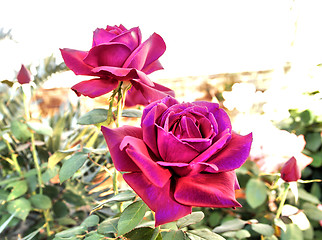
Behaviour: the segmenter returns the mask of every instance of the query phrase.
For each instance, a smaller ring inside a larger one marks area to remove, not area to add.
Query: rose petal
[[[88,52],[84,51],[81,51],[72,49],[64,48],[65,49],[60,49],[62,56],[67,67],[71,70],[77,75],[93,75],[93,73],[91,71],[92,67],[86,64],[83,60],[86,56]]]
[[[129,107],[131,106],[140,105],[147,105],[154,101],[161,99],[169,95],[174,97],[174,91],[166,87],[154,82],[154,87],[146,85],[147,84],[142,84],[139,82],[131,80],[132,86],[132,87],[128,92],[126,99],[125,105]]]
[[[113,161],[116,169],[119,171],[125,171],[123,172],[134,171],[140,171],[139,167],[138,167],[128,155],[125,151],[120,150],[120,145],[123,140],[125,136],[131,136],[142,139],[142,132],[141,128],[130,126],[124,126],[119,128],[113,129],[107,128],[103,126],[102,125],[101,130],[105,139],[111,155]]]
[[[110,41],[113,42],[121,43],[125,44],[132,52],[135,48],[137,48],[141,42],[141,33],[139,28],[137,27],[136,27],[119,35]]]
[[[155,71],[164,69],[159,60],[157,60],[153,62],[148,65],[147,65],[143,68],[140,70],[146,74],[149,74]]]
[[[125,81],[130,80],[137,79],[136,81],[150,86],[153,87],[156,85],[150,80],[146,74],[142,72],[135,69],[114,67],[108,66],[101,66],[92,69],[92,72],[101,75],[105,76],[112,77],[120,81]]]
[[[94,47],[100,44],[107,43],[111,41],[113,39],[118,36],[118,35],[112,32],[106,31],[106,30],[101,28],[97,28],[93,33],[93,40],[92,47]]]
[[[105,66],[121,67],[125,61],[131,53],[130,49],[125,45],[124,44],[116,43],[106,43],[108,44],[104,44],[98,45],[94,47],[89,51],[87,56],[84,58],[84,62],[92,67]]]
[[[139,167],[144,175],[148,178],[150,182],[159,187],[163,187],[167,183],[171,176],[171,174],[169,170],[158,165],[152,158],[156,158],[151,154],[149,154],[148,150],[144,142],[140,139],[130,136],[126,136],[122,141],[120,146],[121,150],[125,150],[138,167]]]
[[[203,207],[214,207],[221,208],[240,207],[241,205],[236,201],[235,196],[235,182],[236,176],[234,171],[229,171],[231,172],[226,172],[214,174],[198,174],[191,176],[182,177],[177,180],[174,192],[174,198],[179,202],[185,205]]]
[[[245,136],[238,135],[240,134],[233,133],[231,139],[227,145],[220,151],[215,155],[209,158],[209,161],[206,162],[210,163],[215,164],[219,169],[220,172],[225,171],[230,171],[240,167],[246,160],[248,158],[252,142],[252,133],[249,134]],[[213,169],[208,168],[204,171],[210,172],[214,172]]]
[[[230,135],[229,130],[226,130],[226,131],[222,133],[220,138],[206,150],[196,157],[192,162],[194,163],[201,162],[205,162],[212,158],[227,142],[231,137],[231,133]]]
[[[180,162],[187,163],[189,162],[196,157],[199,153],[198,151],[197,151],[192,147],[188,144],[181,141],[177,138],[170,132],[166,132],[162,127],[156,125],[157,129],[157,141],[159,153],[162,159],[166,162]]]
[[[127,173],[123,175],[124,179],[129,185],[140,197],[148,206],[152,210],[155,212],[155,225],[158,226],[170,222],[177,220],[191,213],[192,209],[190,206],[186,206],[181,204],[177,202],[173,199],[173,194],[170,187],[170,180],[162,189],[154,185],[141,173]]]
[[[156,119],[167,109],[167,106],[160,101],[160,103],[155,103],[155,102],[151,104],[144,109],[143,114],[141,120],[141,125],[143,133],[143,139],[145,143],[152,151],[156,156],[157,158],[161,158],[160,157],[157,145],[157,132],[155,124]]]
[[[131,54],[124,64],[123,67],[134,68],[140,70],[144,69],[145,67],[149,68],[147,67],[154,62],[165,52],[166,48],[165,42],[163,40],[161,36],[155,33],[154,33]]]
[[[212,140],[211,139],[197,138],[191,138],[187,139],[181,139],[181,141],[187,143],[195,149],[200,153],[204,151],[211,146],[212,142]]]
[[[109,92],[115,89],[118,85],[118,81],[114,79],[93,79],[91,80],[83,81],[73,86],[72,89],[78,96],[82,95],[87,96],[93,98],[100,96]]]
[[[204,164],[197,163],[195,164],[192,163],[192,164],[177,162],[166,162],[158,161],[157,163],[162,166],[169,167],[179,176],[195,175],[196,174],[204,170],[207,166],[204,166]]]
[[[228,115],[223,109],[219,108],[219,104],[215,103],[208,102],[204,101],[196,101],[198,102],[193,102],[194,104],[207,107],[209,112],[211,112],[214,116],[214,120],[215,118],[218,125],[218,131],[219,133],[225,130],[226,129],[232,129],[230,119]]]

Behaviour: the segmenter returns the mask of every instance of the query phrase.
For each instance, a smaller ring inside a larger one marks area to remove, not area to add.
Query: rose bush
[[[144,110],[141,121],[141,128],[129,126],[113,129],[102,127],[102,131],[110,151],[116,169],[120,171],[125,172],[123,176],[125,180],[150,208],[155,212],[156,226],[179,219],[192,212],[192,206],[223,208],[236,207],[240,206],[235,197],[235,191],[239,186],[234,169],[240,167],[248,157],[252,141],[252,134],[242,136],[232,132],[230,120],[225,111],[219,108],[218,103],[202,102],[184,103],[180,104],[173,98],[169,96],[148,105]]]
[[[174,92],[170,89],[151,81],[146,75],[163,68],[158,59],[165,52],[166,46],[161,36],[155,33],[150,36],[145,42],[141,43],[141,33],[139,27],[132,28],[128,30],[122,25],[119,26],[107,26],[107,29],[98,28],[94,31],[92,47],[89,51],[81,51],[67,48],[61,49],[62,56],[67,66],[77,75],[84,75],[93,76],[94,78],[90,80],[80,82],[72,87],[78,96],[83,95],[93,98],[103,95],[117,88],[120,81],[130,81],[132,87],[127,95],[126,104],[128,106],[139,104],[146,105],[167,95],[174,96]]]

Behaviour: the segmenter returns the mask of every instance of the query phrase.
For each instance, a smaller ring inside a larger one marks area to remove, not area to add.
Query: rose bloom
[[[141,127],[125,126],[113,130],[102,126],[102,131],[106,141],[116,169],[126,173],[122,176],[129,185],[155,213],[156,226],[176,220],[191,213],[192,206],[222,208],[238,207],[242,206],[235,200],[235,191],[239,186],[234,169],[239,168],[248,157],[252,141],[252,134],[242,136],[232,132],[231,122],[225,111],[219,108],[218,103],[202,102],[184,103],[180,104],[173,98],[169,96],[148,105],[144,110],[141,121]]]
[[[169,95],[174,96],[174,92],[170,89],[151,81],[146,75],[163,68],[158,59],[165,52],[166,46],[161,36],[155,33],[150,36],[145,42],[141,43],[141,32],[139,27],[132,28],[128,30],[122,25],[118,26],[109,26],[105,29],[98,28],[94,31],[92,47],[89,51],[81,51],[67,48],[61,49],[62,56],[67,66],[77,75],[84,75],[93,76],[93,79],[80,82],[72,87],[78,96],[83,95],[93,98],[103,95],[117,88],[120,81],[129,81],[132,85],[126,99],[126,105],[130,106],[138,104],[144,105]]]

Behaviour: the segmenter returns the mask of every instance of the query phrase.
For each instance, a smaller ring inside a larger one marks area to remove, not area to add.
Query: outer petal
[[[110,41],[112,42],[116,42],[125,44],[128,48],[132,51],[139,46],[141,39],[141,33],[139,28],[137,27],[135,28],[133,28],[119,35]]]
[[[169,96],[157,101],[156,101],[150,104],[143,110],[143,114],[141,120],[141,125],[143,132],[143,139],[144,141],[157,157],[160,158],[157,145],[157,130],[155,124],[156,120],[165,112],[168,107],[169,106],[178,103],[175,99]]]
[[[171,132],[167,132],[162,128],[160,126],[156,126],[157,128],[157,141],[159,153],[163,161],[168,162],[175,162],[188,163],[194,159],[199,153],[198,151],[193,148],[193,147],[186,143],[184,143],[174,136]]]
[[[214,164],[218,167],[219,171],[219,172],[226,171],[230,171],[240,167],[246,160],[248,158],[252,142],[252,133],[249,134],[245,136],[242,136],[235,133],[233,133],[230,141],[220,152],[209,159],[208,163]],[[208,168],[204,171],[210,172],[214,172],[213,169]]]
[[[92,46],[95,47],[97,45],[110,42],[113,38],[117,37],[117,34],[107,31],[106,30],[101,28],[97,28],[93,33],[93,42]]]
[[[166,48],[165,42],[163,40],[161,36],[155,33],[154,33],[132,53],[126,61],[123,66],[124,67],[137,68],[135,69],[141,70],[148,66],[154,62],[165,52]]]
[[[125,171],[125,172],[129,171],[133,172],[134,171],[141,171],[138,167],[128,155],[125,151],[120,150],[120,145],[123,140],[125,136],[131,136],[139,138],[142,138],[142,132],[141,128],[139,128],[131,126],[125,126],[118,128],[114,129],[110,129],[103,126],[102,125],[101,130],[105,139],[111,155],[113,161],[116,169],[119,171]]]
[[[174,198],[179,202],[186,205],[205,207],[230,208],[228,207],[240,207],[241,205],[236,201],[235,196],[235,184],[236,176],[234,171],[229,171],[231,172],[226,172],[214,174],[198,174],[191,176],[182,177],[178,179],[175,187]]]
[[[109,80],[101,79],[93,79],[91,80],[83,81],[73,86],[72,89],[78,96],[82,95],[87,96],[93,98],[100,96],[109,92],[116,88],[118,85],[118,81],[114,79],[107,79]]]
[[[73,71],[76,75],[94,75],[91,71],[91,70],[93,67],[86,64],[83,60],[86,56],[88,52],[84,51],[81,51],[72,49],[64,48],[65,49],[60,49],[62,56],[67,67]]]
[[[207,149],[195,158],[192,162],[194,163],[201,162],[205,162],[212,158],[217,152],[221,150],[226,143],[230,140],[231,135],[227,129],[226,131],[222,133],[220,138],[213,144]]]
[[[159,187],[163,187],[169,180],[171,176],[171,174],[169,170],[158,165],[154,159],[153,153],[150,154],[143,140],[130,136],[126,136],[123,140],[120,146],[122,150],[126,149],[125,150],[130,157],[141,170],[144,175],[148,178],[150,182]]]
[[[147,65],[142,69],[140,70],[146,74],[149,74],[153,72],[158,70],[162,70],[163,68],[163,67],[160,62],[161,61],[157,60],[151,63],[152,64]]]
[[[177,220],[191,213],[192,209],[191,206],[182,205],[174,200],[170,185],[170,181],[168,181],[164,187],[160,188],[154,185],[141,173],[127,173],[122,176],[129,185],[141,198],[149,207],[149,208],[155,212],[156,223],[155,225],[157,226]]]
[[[104,44],[98,45],[94,47],[89,51],[87,56],[84,58],[84,62],[92,67],[105,66],[121,67],[130,54],[131,52],[129,48],[126,45],[118,43],[107,43],[109,44]]]
[[[133,86],[132,87],[128,92],[126,99],[126,106],[131,107],[129,106],[142,105],[147,105],[153,102],[154,101],[161,99],[169,95],[173,97],[175,96],[175,95],[174,91],[168,88],[157,83],[153,82],[155,86],[153,87],[132,80],[131,82]]]
[[[132,68],[123,68],[107,66],[101,66],[92,69],[92,72],[100,75],[104,75],[112,77],[121,81],[131,80],[134,79],[138,79],[137,81],[153,87],[156,85],[150,80],[146,74],[142,72]]]

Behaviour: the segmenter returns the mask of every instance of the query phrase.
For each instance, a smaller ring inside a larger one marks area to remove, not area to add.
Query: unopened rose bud
[[[21,84],[28,84],[31,80],[31,74],[29,70],[22,64],[17,76],[18,82]]]
[[[299,180],[301,177],[301,171],[297,163],[297,159],[296,161],[295,157],[292,157],[284,164],[281,170],[281,177],[284,181],[289,182],[291,182]]]

